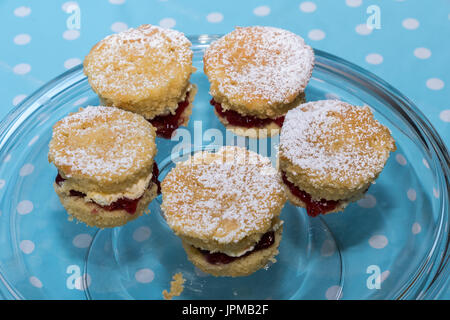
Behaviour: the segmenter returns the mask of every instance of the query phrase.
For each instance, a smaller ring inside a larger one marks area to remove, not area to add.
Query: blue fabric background
[[[371,71],[398,89],[413,101],[432,123],[448,147],[450,140],[450,41],[450,0],[425,1],[421,0],[348,0],[276,1],[266,0],[226,1],[198,0],[194,1],[156,0],[83,0],[66,2],[61,0],[2,0],[0,4],[0,120],[28,95],[45,83],[82,61],[93,45],[108,34],[147,23],[174,28],[188,35],[199,34],[223,34],[231,31],[235,26],[268,25],[288,29],[302,36],[312,46],[346,59]],[[364,26],[369,15],[365,10],[372,4],[379,5],[381,16],[381,28],[368,31]],[[68,31],[66,22],[70,15],[65,10],[70,4],[77,3],[81,13],[81,24],[79,30]]]

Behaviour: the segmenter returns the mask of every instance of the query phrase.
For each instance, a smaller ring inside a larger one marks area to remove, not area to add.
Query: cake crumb
[[[170,300],[175,296],[180,296],[184,289],[183,285],[186,280],[183,277],[182,273],[180,272],[181,273],[177,273],[173,276],[173,280],[171,281],[171,285],[170,292],[168,292],[165,289],[162,293],[165,300]]]

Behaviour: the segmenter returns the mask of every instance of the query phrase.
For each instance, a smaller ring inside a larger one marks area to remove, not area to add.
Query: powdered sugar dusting
[[[88,106],[84,110],[70,115],[55,124],[50,145],[49,159],[69,178],[73,174],[79,174],[106,180],[111,180],[115,177],[140,169],[143,165],[152,161],[155,151],[154,141],[155,135],[153,127],[146,121],[141,116],[112,107],[98,107]]]
[[[164,29],[158,26],[144,25],[136,29],[132,28],[121,33],[110,35],[97,44],[86,58],[84,65],[85,72],[88,76],[91,84],[97,92],[108,97],[113,96],[127,96],[131,95],[145,97],[153,89],[167,86],[172,81],[178,81],[180,77],[180,70],[186,70],[186,79],[190,75],[193,52],[190,48],[191,44],[183,33],[169,29]]]
[[[162,183],[163,197],[163,208],[169,225],[178,233],[204,239],[213,239],[221,243],[237,242],[250,234],[264,231],[271,226],[272,221],[280,212],[286,200],[282,190],[281,181],[277,172],[272,166],[270,160],[246,149],[235,147],[223,147],[217,153],[199,152],[185,162],[177,164],[176,168],[171,171]]]
[[[336,100],[324,100],[304,104],[288,112],[280,135],[280,152],[294,165],[307,174],[312,183],[326,181],[332,184],[338,182],[349,187],[354,187],[364,181],[375,178],[383,168],[386,161],[389,156],[389,152],[395,150],[395,144],[388,129],[374,119],[369,107],[358,107]]]
[[[211,44],[205,54],[206,73],[212,82],[217,82],[217,88],[212,86],[212,96],[218,93],[213,90],[218,90],[220,94],[226,96],[231,103],[240,103],[236,99],[249,103],[256,99],[261,100],[268,104],[289,103],[300,93],[304,90],[310,78],[314,63],[314,54],[312,48],[304,43],[303,38],[286,30],[270,27],[259,27],[239,28]]]

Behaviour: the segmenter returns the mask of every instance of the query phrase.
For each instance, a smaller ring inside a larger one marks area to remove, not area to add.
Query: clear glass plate
[[[371,106],[377,119],[392,130],[398,149],[390,158],[383,172],[362,201],[352,204],[342,213],[313,218],[308,217],[304,211],[287,204],[280,217],[286,222],[277,262],[245,278],[215,278],[196,269],[189,263],[178,239],[165,224],[159,209],[160,197],[150,204],[151,212],[120,228],[99,230],[74,221],[70,222],[52,187],[57,170],[46,161],[52,125],[67,114],[87,105],[98,105],[98,98],[90,88],[80,66],[65,73],[41,88],[8,115],[0,124],[0,292],[4,299],[162,299],[162,290],[170,288],[170,281],[175,272],[182,272],[186,280],[185,289],[179,299],[391,299],[436,298],[448,289],[448,252],[449,156],[442,141],[423,114],[405,97],[382,80],[362,69],[327,53],[316,50],[316,66],[306,92],[307,101],[336,97],[353,104]],[[209,105],[208,82],[202,71],[202,51],[218,36],[191,37],[197,71],[191,79],[199,88],[188,130],[174,141],[159,139],[157,160],[163,178],[180,154],[172,155],[174,148],[182,143],[191,145],[195,149],[221,144],[215,137],[226,137],[227,133],[214,115],[213,108]],[[276,145],[276,141],[262,140],[260,147]],[[274,149],[269,147],[268,155],[274,158]],[[244,139],[247,146],[256,141]]]

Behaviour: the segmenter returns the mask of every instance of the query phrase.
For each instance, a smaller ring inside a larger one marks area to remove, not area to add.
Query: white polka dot
[[[400,165],[405,166],[407,163],[407,161],[403,155],[399,154],[396,155],[396,160]]]
[[[28,143],[29,148],[30,147],[39,139],[39,135],[34,136]]]
[[[14,65],[13,71],[15,74],[22,75],[29,73],[31,71],[31,67],[30,65],[25,63],[22,63],[15,66]]]
[[[168,29],[172,28],[176,26],[176,20],[172,18],[165,18],[159,21],[159,25],[164,28],[168,28]]]
[[[151,233],[151,232],[150,228],[143,226],[136,229],[133,234],[133,239],[138,242],[142,242],[146,240],[150,237]]]
[[[407,192],[407,196],[410,201],[415,201],[417,196],[416,192],[415,190],[411,188],[411,190],[410,188]]]
[[[412,226],[412,232],[413,234],[417,234],[421,232],[421,225],[419,223],[415,222]]]
[[[64,3],[63,3],[62,7],[61,7],[64,12],[68,12],[69,9],[73,7],[79,7],[78,3],[75,1],[69,1]]]
[[[4,179],[0,179],[0,189],[1,189],[5,186],[6,182]]]
[[[387,271],[382,272],[380,276],[380,282],[384,282],[389,276],[390,275],[390,271],[389,270],[385,270]]]
[[[321,255],[325,257],[326,257],[330,256],[334,254],[336,250],[336,247],[334,241],[330,240],[325,240],[322,245],[321,250]]]
[[[368,63],[377,65],[382,63],[383,61],[383,56],[377,53],[370,53],[372,54],[368,54],[365,59]]]
[[[369,194],[365,194],[363,198],[357,201],[357,203],[360,207],[367,208],[372,208],[376,206],[376,199],[373,195]]]
[[[350,7],[357,7],[361,5],[362,4],[362,0],[346,0],[346,5]]]
[[[422,59],[428,59],[431,55],[431,51],[427,48],[419,47],[414,50],[414,54],[417,58]]]
[[[256,16],[265,16],[269,15],[271,11],[270,7],[266,6],[259,6],[254,9],[253,12]]]
[[[450,122],[450,109],[445,110],[441,111],[439,116],[442,121],[446,122]]]
[[[31,36],[27,34],[19,34],[14,37],[14,40],[13,40],[16,45],[24,45],[28,44],[31,40]]]
[[[422,161],[425,167],[429,169],[430,168],[429,165],[428,161],[425,159],[422,160]]]
[[[24,201],[19,202],[17,208],[17,212],[22,215],[29,214],[33,209],[33,204],[31,201],[27,200],[22,200]]]
[[[319,29],[315,29],[310,31],[309,30],[308,37],[312,40],[317,41],[321,40],[325,38],[325,32]]]
[[[388,244],[388,240],[386,236],[382,235],[373,235],[369,240],[369,245],[374,248],[376,249],[380,249],[384,248]]]
[[[431,78],[426,81],[426,85],[429,89],[434,90],[440,90],[444,87],[444,83],[441,79],[437,78]]]
[[[208,22],[214,23],[218,23],[222,21],[224,17],[223,18],[223,14],[216,12],[215,12],[208,14],[207,17],[206,16]]]
[[[34,170],[34,166],[33,165],[28,163],[29,164],[26,164],[20,169],[19,174],[22,177],[30,175]]]
[[[135,274],[135,278],[137,282],[142,283],[149,283],[153,281],[154,277],[154,272],[150,269],[139,269]]]
[[[419,26],[419,21],[413,18],[407,18],[402,21],[402,24],[404,28],[411,30],[417,29]]]
[[[65,30],[63,34],[63,38],[67,40],[74,40],[78,38],[79,38],[80,34],[81,33],[77,30]]]
[[[125,31],[128,29],[128,25],[123,22],[116,22],[111,25],[111,29],[112,31],[117,33]]]
[[[31,12],[31,8],[23,6],[19,7],[14,10],[14,15],[18,17],[23,17],[28,16]]]
[[[86,97],[82,97],[84,98],[81,98],[77,100],[73,103],[74,106],[78,106],[83,104],[89,99]]]
[[[75,289],[82,291],[87,289],[91,284],[92,280],[90,275],[88,274],[83,274],[83,275],[77,278],[76,278],[74,283]]]
[[[64,63],[64,67],[67,69],[70,69],[82,63],[82,61],[78,58],[69,58],[71,59],[67,59]]]
[[[325,296],[327,300],[337,300],[341,298],[342,296],[342,289],[340,286],[336,285],[327,289]]]
[[[110,0],[108,1],[112,4],[119,5],[125,3],[125,0]]]
[[[8,154],[3,158],[3,162],[6,163],[10,161],[11,160],[11,156],[12,155]]]
[[[31,276],[29,279],[29,281],[31,284],[33,286],[37,288],[42,288],[43,286],[42,282],[36,277],[35,276]]]
[[[299,8],[302,12],[309,13],[313,12],[315,11],[317,7],[315,3],[310,1],[304,1],[306,2],[302,2],[299,6]]]
[[[22,102],[27,96],[28,95],[22,94],[15,96],[13,100],[13,105],[16,106]]]
[[[35,245],[32,241],[28,240],[24,240],[20,242],[19,246],[22,252],[26,254],[30,254],[34,251],[35,247]]]
[[[356,26],[355,29],[356,32],[361,35],[368,35],[372,33],[373,29],[368,27],[367,24],[360,24]]]
[[[92,241],[92,236],[88,234],[80,234],[76,236],[75,236],[72,242],[73,245],[78,248],[88,248]]]
[[[433,189],[433,194],[435,198],[439,198],[440,194],[438,189],[434,188]]]

